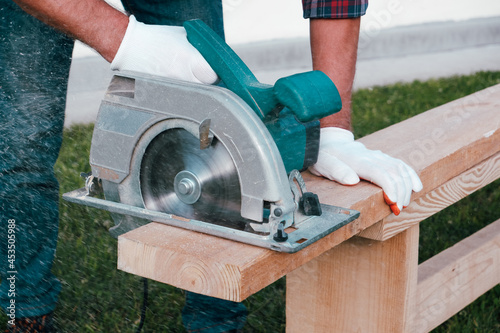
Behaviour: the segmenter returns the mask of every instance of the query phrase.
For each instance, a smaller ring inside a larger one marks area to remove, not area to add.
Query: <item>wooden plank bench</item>
[[[418,266],[418,247],[419,223],[423,220],[500,177],[500,84],[431,110],[360,139],[368,148],[379,149],[406,162],[416,169],[425,188],[413,195],[411,204],[398,216],[394,216],[384,202],[381,189],[365,181],[349,188],[304,172],[303,176],[310,191],[317,193],[323,203],[360,210],[361,215],[359,219],[295,254],[285,254],[156,223],[151,223],[120,236],[118,242],[118,269],[198,293],[234,301],[241,301],[287,274],[286,300],[287,332],[330,332],[333,327],[339,332],[429,332],[500,281],[500,220]]]

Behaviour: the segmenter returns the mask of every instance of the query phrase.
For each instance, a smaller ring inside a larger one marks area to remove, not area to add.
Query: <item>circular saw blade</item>
[[[241,207],[241,195],[238,174],[232,159],[223,144],[214,138],[211,145],[204,149],[200,149],[200,143],[199,139],[183,128],[175,128],[164,131],[154,138],[145,151],[141,164],[140,179],[141,189],[145,207],[152,210],[160,211],[187,218],[235,227],[243,228],[240,211]]]

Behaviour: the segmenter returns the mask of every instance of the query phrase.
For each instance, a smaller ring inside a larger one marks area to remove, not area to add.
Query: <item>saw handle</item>
[[[313,71],[289,76],[278,80],[274,86],[260,83],[251,71],[233,50],[226,44],[224,40],[220,37],[201,20],[191,20],[184,23],[188,40],[203,56],[227,87],[246,102],[262,120],[272,111],[284,107],[290,108],[300,122],[307,122],[323,118],[339,111],[342,107],[341,99],[336,87],[327,75],[320,71]]]

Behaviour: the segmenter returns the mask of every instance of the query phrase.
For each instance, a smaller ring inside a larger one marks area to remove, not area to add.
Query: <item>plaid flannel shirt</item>
[[[368,0],[302,0],[304,14],[304,18],[352,18],[359,17],[365,14],[368,4]]]

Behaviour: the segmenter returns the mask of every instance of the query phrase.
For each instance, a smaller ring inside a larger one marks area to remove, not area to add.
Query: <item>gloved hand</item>
[[[217,75],[203,57],[189,42],[186,37],[186,32],[183,27],[158,25],[147,25],[136,20],[134,16],[130,16],[128,26],[124,37],[117,53],[111,64],[111,70],[127,70],[134,71],[199,83],[211,84],[217,81]]]
[[[416,172],[404,162],[381,152],[367,149],[362,143],[354,141],[354,137],[351,132],[340,128],[328,127],[321,129],[319,153],[317,163],[309,168],[312,173],[338,182],[345,185],[353,185],[359,182],[360,178],[367,180],[381,187],[384,192],[384,197],[396,216],[401,210],[409,204],[412,191],[419,192],[423,186]]]

